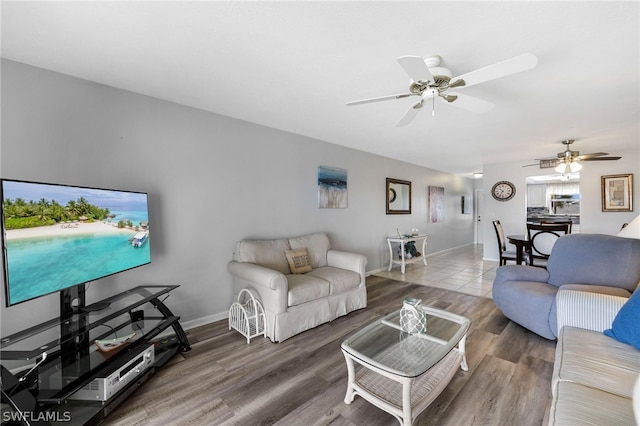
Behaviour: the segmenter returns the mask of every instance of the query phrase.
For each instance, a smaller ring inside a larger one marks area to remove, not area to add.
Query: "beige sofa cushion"
[[[560,396],[552,399],[549,417],[549,425],[631,425],[635,424],[633,409],[630,399],[619,396],[571,382],[559,382],[557,391]]]
[[[586,386],[599,389],[626,398],[631,398],[633,390],[634,383],[640,372],[640,352],[631,346],[620,342],[607,336],[600,332],[566,326],[562,328],[556,351],[552,388],[555,392],[557,383],[566,381],[578,383]]]
[[[234,255],[234,260],[238,262],[247,262],[257,264],[264,267],[278,271],[286,275],[291,273],[285,253],[291,247],[287,239],[278,239],[274,240],[247,240],[237,241],[236,248]]]
[[[296,275],[287,275],[289,289],[288,290],[288,307],[299,305],[314,300],[329,296],[330,290],[329,282],[309,275],[310,274]]]
[[[329,239],[326,233],[316,233],[289,239],[289,242],[291,249],[306,248],[310,257],[312,269],[327,266],[327,252],[330,248],[330,244]]]
[[[330,282],[330,294],[334,295],[343,293],[349,290],[357,288],[360,283],[360,275],[352,271],[327,266],[314,269],[305,275],[310,275],[324,280]]]

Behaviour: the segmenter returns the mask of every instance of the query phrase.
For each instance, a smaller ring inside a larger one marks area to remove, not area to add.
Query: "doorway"
[[[536,223],[543,221],[552,221],[550,222],[571,220],[573,224],[572,227],[572,233],[579,233],[580,225],[580,204],[579,173],[572,173],[568,174],[557,174],[541,176],[530,176],[526,178],[527,185],[526,202],[527,222]]]
[[[475,244],[483,244],[482,213],[482,203],[483,189],[475,189],[474,206],[474,213],[476,217],[474,228],[475,236]]]

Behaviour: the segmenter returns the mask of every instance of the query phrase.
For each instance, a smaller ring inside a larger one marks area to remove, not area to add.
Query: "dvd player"
[[[138,377],[154,363],[155,357],[154,345],[152,344],[130,360],[110,373],[106,374],[106,377],[98,377],[73,394],[69,399],[76,400],[107,401],[117,393]]]

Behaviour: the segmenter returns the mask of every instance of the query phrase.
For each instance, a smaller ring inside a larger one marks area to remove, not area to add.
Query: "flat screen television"
[[[150,263],[151,256],[149,236],[148,197],[147,193],[2,179],[0,187],[2,202],[2,235],[6,305],[10,306],[49,294],[61,291]]]

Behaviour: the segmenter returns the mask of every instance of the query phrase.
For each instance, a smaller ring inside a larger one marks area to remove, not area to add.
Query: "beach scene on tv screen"
[[[131,192],[11,181],[3,181],[3,205],[6,252],[6,269],[10,304],[17,303],[149,263],[151,259],[149,239],[149,226],[147,194]]]

